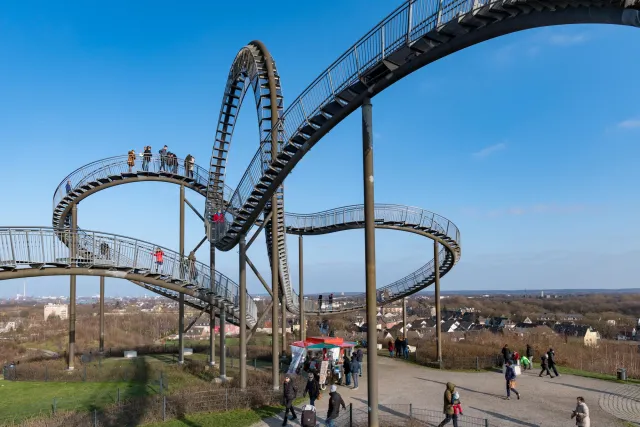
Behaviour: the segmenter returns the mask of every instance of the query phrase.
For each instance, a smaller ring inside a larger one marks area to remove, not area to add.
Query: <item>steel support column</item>
[[[377,322],[376,291],[375,233],[374,192],[373,132],[372,127],[372,101],[368,98],[363,101],[362,110],[363,163],[364,206],[365,228],[365,253],[366,275],[366,315],[368,327],[367,332],[367,368],[368,390],[368,426],[373,427],[378,427],[378,382],[377,349],[377,330],[375,326]]]
[[[402,303],[403,301],[403,308],[402,312],[403,316],[403,337],[407,339],[407,297],[404,297]]]
[[[100,294],[99,311],[100,321],[99,319],[100,324],[99,329],[100,327],[99,336],[100,334],[99,341],[99,352],[102,353],[104,352],[104,346],[105,324],[105,312],[104,308],[105,308],[104,304],[105,292],[105,279],[102,275],[100,278]]]
[[[300,329],[300,340],[304,342],[306,338],[305,314],[304,311],[304,300],[303,259],[303,235],[299,235],[299,303],[300,311],[299,315]]]
[[[209,366],[215,366],[215,309],[213,305],[211,305],[210,310],[209,324],[210,328],[209,335],[210,346],[209,351]],[[212,242],[210,245],[210,288],[212,292],[215,290],[215,246]]]
[[[278,247],[279,235],[277,223],[278,215],[277,192],[274,192],[271,201],[271,234],[272,238],[271,259],[273,305],[272,308],[272,384],[274,390],[279,390],[279,385],[280,381],[279,370],[278,331],[278,296],[279,262]],[[271,159],[276,159],[278,152],[278,145],[280,141],[278,133],[278,121],[279,117],[276,79],[273,59],[270,53],[262,43],[256,42],[264,54],[268,82],[271,134]]]
[[[219,331],[220,337],[220,347],[219,351],[220,353],[220,365],[219,369],[220,373],[220,377],[222,380],[226,380],[226,308],[220,308],[220,327]]]
[[[188,266],[185,266],[184,260],[185,240],[184,232],[185,224],[185,190],[184,185],[180,185],[180,207],[179,214],[180,212],[179,239],[179,254],[180,262],[179,266],[182,278],[187,274]],[[178,340],[179,349],[178,364],[184,364],[184,295],[181,291],[179,295],[179,313]]]
[[[71,274],[70,279],[69,314],[69,331],[68,354],[68,370],[74,370],[75,343],[76,321],[76,276]],[[71,210],[71,236],[70,259],[70,265],[73,267],[77,266],[76,260],[77,254],[77,245],[78,241],[77,234],[77,204],[74,204]]]
[[[434,262],[435,290],[435,297],[436,319],[436,335],[437,357],[437,361],[441,366],[442,360],[442,352],[441,329],[441,321],[442,323],[441,312],[440,285],[439,246],[438,242],[434,240]]]
[[[239,319],[240,335],[239,339],[240,343],[240,362],[240,386],[241,390],[245,390],[247,381],[246,362],[247,333],[246,328],[246,239],[244,235],[240,236],[239,249]]]
[[[287,341],[286,337],[287,325],[286,300],[283,293],[281,308],[282,308],[281,321],[281,340],[282,346],[281,350],[283,355],[286,353],[286,349]]]

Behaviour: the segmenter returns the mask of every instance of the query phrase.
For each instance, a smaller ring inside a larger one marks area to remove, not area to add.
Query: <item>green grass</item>
[[[265,406],[256,409],[238,410],[214,413],[204,413],[187,415],[182,419],[144,425],[147,427],[195,427],[193,426],[204,427],[222,426],[229,427],[248,427],[263,419],[275,416],[283,411],[283,407],[273,406]]]
[[[610,375],[586,371],[565,367],[557,367],[560,374],[566,374],[584,377],[621,383],[640,384],[640,380],[636,379],[627,379],[627,381],[619,381],[615,375]]]
[[[57,410],[89,410],[95,408],[100,408],[116,402],[119,388],[121,399],[154,394],[155,390],[145,384],[139,384],[123,382],[96,383],[86,382],[71,382],[67,383],[53,382],[25,382],[3,381],[0,385],[0,393],[3,397],[0,401],[0,419],[10,416],[25,416],[41,413],[51,413],[55,397]]]

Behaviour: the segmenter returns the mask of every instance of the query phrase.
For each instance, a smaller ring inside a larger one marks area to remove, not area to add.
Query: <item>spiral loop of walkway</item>
[[[91,231],[74,232],[52,228],[30,227],[0,227],[0,280],[22,277],[65,275],[101,276],[119,278],[144,283],[150,288],[163,288],[165,293],[184,293],[190,305],[203,309],[209,304],[227,311],[235,324],[239,324],[238,299],[238,285],[220,272],[215,272],[215,287],[210,289],[209,267],[202,263],[182,258],[177,252],[160,247],[164,253],[164,262],[160,265],[156,264],[153,253],[159,246],[148,242],[113,234]],[[249,324],[255,324],[257,317],[257,307],[252,299],[248,297],[246,318]]]
[[[640,0],[408,0],[384,19],[317,77],[271,126],[277,136],[278,156],[272,159],[269,149],[272,138],[270,131],[261,136],[260,146],[230,199],[225,215],[226,227],[216,239],[219,249],[230,250],[259,218],[275,192],[280,189],[285,178],[308,151],[327,133],[370,98],[411,73],[435,61],[465,48],[502,35],[543,26],[582,23],[604,23],[640,27]],[[297,312],[295,294],[290,286],[283,286],[289,311]],[[227,95],[233,86],[228,84],[222,111],[232,110]],[[286,262],[286,249],[278,252],[282,262]],[[217,159],[215,149],[212,164]]]
[[[69,221],[72,207],[90,195],[114,186],[137,182],[163,182],[183,185],[204,197],[209,175],[207,171],[194,163],[192,172],[186,169],[184,159],[169,161],[153,154],[147,162],[139,156],[131,168],[127,163],[128,155],[111,157],[90,163],[79,168],[63,179],[54,193],[53,202],[53,229],[57,231],[59,239],[67,246],[71,245]],[[156,293],[175,300],[179,300],[179,289],[185,288],[194,291],[196,296],[187,301],[190,306],[206,311],[210,311],[209,302],[214,301],[213,307],[226,309],[231,316],[229,320],[236,324],[240,323],[237,313],[239,286],[220,272],[215,272],[215,287],[211,292],[209,267],[201,263],[186,259],[187,267],[182,273],[183,277],[176,278],[175,274],[162,274],[152,283],[137,279],[129,279],[136,284]],[[78,227],[78,248],[89,258],[96,256],[100,259],[100,254],[93,253],[100,248],[93,245],[92,235]],[[110,268],[116,271],[136,266],[137,261],[126,253],[116,250],[114,257],[118,261],[116,265],[102,264],[102,268]],[[251,296],[247,294],[248,308],[247,319],[249,324],[253,325],[257,319],[257,308]],[[181,288],[161,286],[157,283],[168,283],[179,284]],[[72,190],[67,193],[66,186],[69,182]],[[205,299],[199,299],[196,295],[204,295]],[[228,186],[224,195],[231,193]],[[163,249],[165,254],[175,252]],[[127,247],[113,245],[115,249]],[[156,276],[148,272],[145,277]],[[170,268],[165,262],[164,268]]]

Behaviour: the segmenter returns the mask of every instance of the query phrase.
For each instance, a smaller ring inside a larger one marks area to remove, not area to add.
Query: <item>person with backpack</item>
[[[282,425],[283,426],[287,425],[288,420],[288,416],[289,410],[292,415],[291,420],[296,420],[297,418],[293,406],[293,401],[295,400],[297,393],[297,387],[291,381],[291,377],[287,374],[285,377],[285,381],[283,385],[283,403],[285,407],[284,419]]]
[[[516,374],[511,362],[510,360],[506,362],[505,378],[506,382],[506,386],[507,400],[510,400],[510,394],[512,390],[516,395],[518,400],[520,399],[520,395],[516,388]]]
[[[341,407],[346,410],[346,405],[342,397],[337,391],[337,387],[335,384],[330,387],[330,394],[328,411],[327,416],[327,427],[336,427],[335,421],[339,416],[340,405]]]
[[[303,397],[306,397],[307,393],[309,395],[310,405],[315,406],[315,401],[319,398],[320,394],[320,387],[318,381],[313,373],[308,373],[308,380],[305,389],[303,393]]]

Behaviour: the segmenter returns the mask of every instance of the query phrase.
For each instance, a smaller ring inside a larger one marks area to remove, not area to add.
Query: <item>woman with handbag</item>
[[[576,418],[576,426],[581,427],[590,427],[590,422],[589,409],[585,402],[584,397],[577,397],[577,404],[576,408],[572,413],[571,419]]]
[[[505,373],[506,385],[507,400],[509,400],[511,391],[513,391],[516,395],[518,400],[520,399],[520,395],[516,388],[516,376],[515,371],[510,360],[507,360]]]

